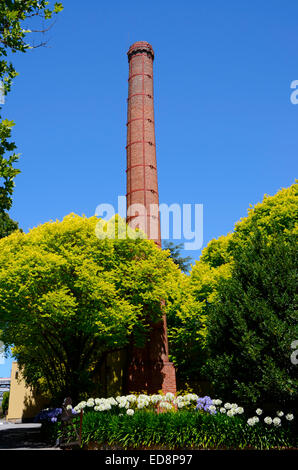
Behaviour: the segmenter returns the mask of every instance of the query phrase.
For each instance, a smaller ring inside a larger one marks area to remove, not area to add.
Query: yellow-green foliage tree
[[[123,348],[128,342],[132,333],[135,341],[141,346],[148,329],[148,321],[158,321],[163,313],[160,300],[168,300],[181,273],[167,253],[157,248],[153,242],[143,239],[97,238],[104,232],[96,217],[87,218],[71,214],[61,221],[51,222],[39,226],[26,234],[17,231],[0,241],[0,322],[1,338],[6,347],[13,346],[13,353],[19,362],[28,383],[36,387],[44,385],[54,397],[61,399],[69,395],[76,401],[82,392],[92,392],[92,378],[107,353]]]
[[[184,388],[184,383],[195,387],[202,377],[200,372],[202,367],[206,360],[206,337],[207,333],[206,324],[209,306],[213,301],[215,297],[218,280],[229,276],[232,257],[229,251],[229,245],[232,235],[221,236],[218,240],[212,240],[202,252],[200,259],[192,267],[190,275],[181,275],[179,282],[179,288],[175,291],[175,296],[169,306],[168,319],[168,331],[171,360],[174,362],[177,372],[177,376],[179,388]]]

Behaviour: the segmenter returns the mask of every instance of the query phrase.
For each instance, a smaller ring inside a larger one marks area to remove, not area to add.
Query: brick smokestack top
[[[128,50],[129,72],[129,80],[127,122],[127,221],[131,227],[138,227],[161,248],[160,221],[158,208],[159,202],[156,155],[154,113],[153,92],[153,68],[154,52],[152,46],[148,42],[141,41],[133,44]],[[151,324],[151,331],[144,348],[137,348],[132,344],[129,351],[128,361],[127,392],[141,392],[156,393],[161,390],[165,393],[170,392],[176,393],[176,381],[174,365],[168,361],[168,346],[166,316],[164,315],[162,321],[156,324]]]
[[[132,227],[138,227],[161,247],[159,214],[157,209],[159,204],[156,155],[153,92],[153,65],[154,53],[152,47],[149,43],[141,41],[132,45],[128,51],[129,73],[128,115],[127,120],[127,220]]]

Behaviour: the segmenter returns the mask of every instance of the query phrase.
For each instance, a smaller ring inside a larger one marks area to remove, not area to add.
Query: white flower
[[[183,396],[178,396],[173,400],[173,404],[177,404],[179,407],[179,404],[184,404],[185,402],[185,397]]]
[[[255,425],[255,421],[254,418],[250,418],[247,420],[247,424],[250,426],[251,426]]]
[[[238,408],[238,404],[234,403],[232,404],[231,405],[231,409],[237,409]]]
[[[116,405],[118,404],[116,400],[112,397],[109,398],[105,401],[111,405]]]
[[[129,395],[127,396],[126,397],[127,401],[130,403],[132,403],[136,401],[137,399],[138,398],[134,395]]]
[[[270,417],[265,417],[264,420],[265,423],[269,425],[272,424],[272,418]]]
[[[142,394],[144,395],[139,395],[137,399],[137,406],[140,410],[141,409],[149,405],[150,403],[150,398],[146,395]]]
[[[128,403],[128,405],[130,404],[125,401],[120,401],[118,406],[120,407],[118,408],[125,408]]]
[[[229,403],[225,403],[227,404],[224,404],[224,407],[227,409],[231,409],[232,407],[233,406]]]
[[[221,414],[222,413],[226,413],[226,408],[222,407],[220,409]]]
[[[294,419],[294,415],[292,414],[288,414],[285,416],[288,421],[292,421]]]
[[[81,401],[83,402],[81,402],[76,406],[80,409],[84,409],[87,405],[86,401]]]
[[[231,417],[234,416],[235,412],[235,410],[233,409],[229,409],[227,412],[227,416]]]
[[[284,412],[282,411],[277,411],[277,416],[280,417],[284,416]]]
[[[165,399],[171,402],[174,400],[175,396],[173,393],[169,392],[165,395]]]
[[[147,400],[148,401],[149,400],[150,402],[150,398],[146,395],[144,394],[140,394],[138,397],[138,400]]]
[[[281,422],[281,419],[279,417],[275,417],[273,420],[274,427],[275,426],[280,426]]]
[[[187,398],[191,401],[197,402],[198,398],[199,398],[198,395],[194,394],[189,394],[188,397],[190,398]]]
[[[199,397],[195,394],[188,394],[184,396],[178,396],[177,399],[181,399],[185,401],[190,402],[192,401],[197,402],[198,398]]]
[[[212,400],[214,405],[219,406],[222,404],[222,400],[218,399],[213,399],[215,400]]]
[[[171,410],[172,408],[172,407],[171,403],[169,403],[165,401],[161,401],[159,406],[162,408],[166,409],[167,410]]]
[[[238,414],[243,414],[244,412],[244,408],[243,407],[239,407],[235,409],[235,412]]]
[[[68,404],[70,405],[67,405],[66,409],[68,410],[72,410],[72,405]]]
[[[142,408],[146,407],[150,405],[150,401],[149,401],[146,399],[141,399],[143,400],[138,400],[137,403],[138,408],[140,404],[141,409]]]
[[[259,422],[259,418],[257,416],[255,417],[250,418],[247,420],[247,424],[251,426],[252,426]]]
[[[259,408],[256,410],[256,414],[260,416],[263,412],[263,410]]]
[[[210,405],[209,408],[210,411],[216,411],[216,406],[212,405]]]
[[[127,413],[126,411],[127,415],[132,416],[134,414],[134,410],[132,409],[127,409]]]
[[[94,411],[99,411],[99,412],[107,410],[106,409],[104,404],[99,404],[101,405],[98,405],[94,407]]]
[[[138,410],[139,409],[143,409],[145,406],[145,402],[143,401],[139,401],[137,405]]]
[[[161,395],[154,394],[156,395],[152,395],[150,398],[151,402],[154,404],[158,403],[162,398]]]
[[[126,397],[124,396],[117,396],[116,399],[116,400],[119,404],[121,401],[126,401]]]

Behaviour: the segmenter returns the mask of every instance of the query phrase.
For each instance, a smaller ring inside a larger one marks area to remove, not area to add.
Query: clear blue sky
[[[3,109],[3,115],[16,123],[13,136],[22,155],[18,164],[22,172],[17,178],[11,215],[25,231],[51,219],[61,219],[70,212],[92,216],[98,203],[107,202],[116,204],[117,196],[126,193],[125,167],[127,79],[128,75],[127,50],[134,41],[143,40],[151,43],[155,51],[154,71],[156,136],[160,194],[160,203],[204,203],[204,246],[212,239],[233,230],[235,222],[247,214],[247,207],[262,200],[264,193],[271,194],[293,183],[296,175],[298,147],[298,107],[290,102],[290,83],[298,77],[298,5],[296,0],[212,0],[199,0],[103,1],[64,0],[65,9],[48,35],[50,39],[49,47],[36,49],[13,57],[19,75]],[[5,366],[0,365],[0,376],[8,375],[10,364],[7,360]],[[199,251],[186,253],[198,260]]]

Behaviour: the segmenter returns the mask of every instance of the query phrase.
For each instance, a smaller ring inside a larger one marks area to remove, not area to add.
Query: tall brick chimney
[[[127,120],[127,222],[134,228],[138,227],[144,231],[149,239],[153,240],[161,248],[160,223],[159,213],[157,209],[159,202],[156,157],[153,93],[153,66],[154,54],[151,44],[141,41],[133,44],[128,50],[129,72],[129,86]],[[164,392],[176,392],[176,383],[175,370],[173,364],[169,362],[166,316],[164,315],[162,321],[156,324],[151,324],[151,331],[144,348],[137,348],[132,345],[129,352],[127,387],[129,392],[138,392],[157,393],[160,389]]]

